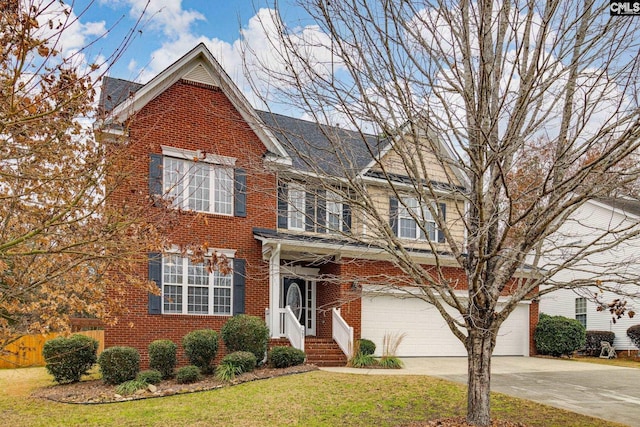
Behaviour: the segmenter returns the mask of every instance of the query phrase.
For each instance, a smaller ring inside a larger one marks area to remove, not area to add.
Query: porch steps
[[[347,358],[338,345],[333,339],[328,338],[305,337],[305,351],[307,355],[307,363],[319,366],[345,366],[347,362]]]
[[[305,337],[305,352],[307,356],[307,359],[306,363],[324,367],[329,366],[345,366],[347,362],[347,358],[334,340],[329,338]],[[290,346],[288,339],[271,339],[269,342],[269,348],[277,346]]]

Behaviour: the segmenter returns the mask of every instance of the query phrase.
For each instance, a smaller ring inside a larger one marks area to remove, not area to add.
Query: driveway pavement
[[[530,400],[579,413],[625,424],[640,427],[640,369],[615,367],[576,361],[528,357],[493,357],[492,362],[492,379],[491,390]],[[427,375],[467,384],[467,358],[437,358],[404,358],[405,370],[373,370],[346,368],[321,368],[328,371],[376,375]]]

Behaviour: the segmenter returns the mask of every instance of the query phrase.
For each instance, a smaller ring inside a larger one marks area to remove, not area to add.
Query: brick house
[[[144,192],[167,199],[182,213],[168,238],[173,245],[164,254],[149,253],[149,263],[138,270],[159,286],[161,296],[132,291],[122,298],[129,312],[105,332],[105,346],[127,345],[139,348],[144,363],[149,342],[166,337],[177,343],[191,330],[205,328],[219,330],[230,315],[245,313],[266,318],[273,339],[307,350],[309,360],[318,363],[343,363],[353,340],[362,337],[373,340],[380,347],[384,333],[406,333],[397,355],[402,356],[464,356],[465,348],[449,330],[437,310],[420,300],[405,298],[378,278],[403,277],[386,252],[372,244],[349,243],[342,238],[347,232],[367,236],[367,223],[344,197],[348,189],[334,191],[310,172],[294,148],[304,136],[319,153],[308,153],[327,163],[326,170],[330,173],[331,159],[320,156],[327,130],[312,122],[254,110],[204,45],[199,45],[144,85],[112,78],[104,79],[100,104],[105,116],[97,125],[103,138],[124,137],[133,157],[149,164],[138,168],[129,192]],[[400,202],[390,195],[380,172],[365,154],[352,158],[398,236],[410,240],[418,260],[425,266],[436,265],[431,247],[443,247],[444,239],[435,225],[421,232],[403,212],[403,207],[418,203],[407,193]],[[529,355],[532,325],[537,321],[537,304],[522,303],[502,326],[494,355]],[[195,242],[204,243],[229,259],[233,268],[232,274],[210,273],[180,254],[179,247]],[[456,213],[465,210],[461,200],[443,197],[435,208],[456,236],[464,240],[464,228]],[[388,141],[376,142],[377,155],[402,179]],[[448,278],[464,280],[464,273],[453,261],[441,256],[442,273]],[[356,146],[369,143],[346,130],[333,129],[358,153],[368,152]]]

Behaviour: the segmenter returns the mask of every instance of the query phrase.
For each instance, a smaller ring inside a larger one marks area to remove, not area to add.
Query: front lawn
[[[199,426],[218,425],[251,426],[296,425],[396,426],[418,421],[465,415],[466,397],[464,386],[424,376],[378,376],[339,374],[320,371],[256,381],[218,390],[121,403],[94,405],[76,405],[56,403],[33,398],[29,395],[35,388],[51,385],[52,381],[43,367],[17,370],[0,370],[0,418],[4,425],[19,426],[90,425],[149,426]],[[495,394],[492,401],[494,417],[533,426],[621,426],[569,412],[502,395]]]

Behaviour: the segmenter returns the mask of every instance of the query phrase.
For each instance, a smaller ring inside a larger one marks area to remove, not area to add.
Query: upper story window
[[[288,193],[288,229],[297,230],[305,230],[305,198],[306,200],[304,187],[297,185],[290,185]]]
[[[587,303],[586,298],[580,297],[575,299],[575,317],[586,329],[587,325]]]
[[[288,182],[290,183],[280,183],[278,189],[278,227],[284,229],[324,233],[349,232],[351,228],[351,209],[347,203],[343,203],[343,199],[337,191],[328,190],[306,187],[300,183]]]
[[[151,154],[151,160],[149,178],[150,194],[165,197],[171,200],[173,206],[181,209],[226,215],[246,216],[246,175],[243,169],[234,168],[236,159],[230,157],[199,153],[194,151],[177,149],[163,146],[163,155]]]
[[[390,197],[390,219],[391,227],[398,237],[405,239],[444,242],[444,235],[438,228],[435,220],[427,204],[421,204],[417,198],[409,196],[402,196],[399,201],[396,197]],[[446,219],[446,203],[441,203],[429,202],[432,208],[442,219]]]

